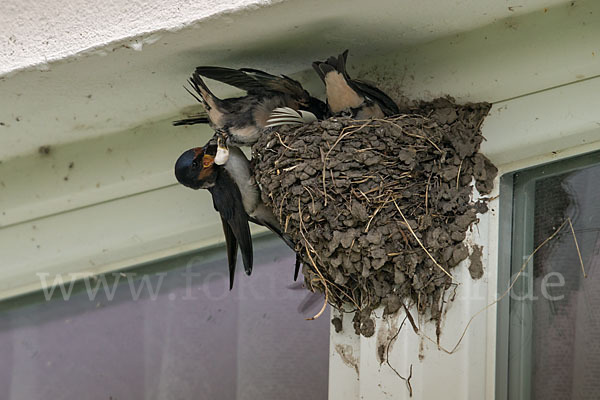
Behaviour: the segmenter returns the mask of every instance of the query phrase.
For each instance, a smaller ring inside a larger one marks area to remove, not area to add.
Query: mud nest
[[[326,293],[329,304],[346,311],[358,310],[354,317],[354,330],[366,336],[372,335],[374,327],[370,312],[379,306],[385,306],[384,313],[394,313],[404,306],[416,304],[418,311],[436,321],[438,328],[444,305],[444,294],[454,283],[450,275],[455,267],[470,255],[465,241],[467,230],[487,208],[485,201],[472,201],[473,182],[481,195],[491,192],[497,169],[478,151],[483,138],[479,128],[489,110],[488,103],[457,105],[445,98],[407,110],[403,115],[385,119],[363,120],[335,118],[297,127],[280,127],[266,133],[253,148],[255,175],[262,190],[262,199],[279,218],[282,226],[296,244],[296,250],[303,260],[305,281],[310,288]]]

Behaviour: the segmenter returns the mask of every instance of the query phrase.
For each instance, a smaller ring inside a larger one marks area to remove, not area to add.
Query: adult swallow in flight
[[[214,207],[220,214],[226,242],[230,282],[230,290],[233,286],[234,276],[236,266],[238,246],[239,245],[246,274],[251,275],[253,262],[253,253],[249,222],[267,227],[281,238],[290,248],[294,249],[294,244],[287,235],[283,233],[279,222],[273,213],[262,203],[258,186],[252,174],[250,163],[241,150],[233,145],[229,149],[229,159],[223,166],[214,162],[217,154],[217,146],[212,139],[208,144],[201,148],[196,148],[188,150],[181,155],[175,165],[175,174],[178,182],[193,189],[207,189],[211,193]],[[299,268],[299,260],[297,256],[295,277]]]
[[[350,78],[346,70],[346,64],[348,49],[337,57],[331,57],[323,62],[314,62],[312,66],[326,86],[327,104],[332,115],[349,115],[356,119],[381,118],[392,115],[399,114],[399,110],[397,104],[386,94],[374,86],[365,82],[355,79]]]
[[[190,92],[204,107],[206,111],[206,116],[202,115],[174,122],[175,125],[187,125],[207,122],[227,140],[227,144],[238,145],[252,145],[257,141],[273,109],[280,107],[289,107],[295,110],[301,109],[309,111],[321,119],[326,111],[326,105],[321,101],[309,95],[299,82],[284,75],[278,76],[272,75],[262,71],[251,69],[235,69],[220,67],[198,66],[189,81],[196,94]],[[219,81],[246,91],[246,96],[234,98],[220,99],[213,94],[206,85],[202,77]]]

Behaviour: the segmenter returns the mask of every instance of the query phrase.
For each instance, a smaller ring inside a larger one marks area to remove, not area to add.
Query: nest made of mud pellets
[[[361,120],[334,118],[297,127],[286,126],[267,131],[253,148],[254,172],[262,191],[263,200],[279,218],[282,226],[294,241],[304,263],[303,274],[309,287],[326,293],[329,303],[338,308],[350,305],[361,312],[354,313],[354,327],[357,332],[369,337],[375,331],[371,311],[381,305],[386,313],[396,312],[404,305],[416,304],[419,311],[439,323],[442,314],[444,293],[452,286],[451,270],[470,254],[465,242],[467,230],[487,208],[485,201],[472,202],[473,180],[480,194],[489,194],[497,170],[486,157],[478,152],[482,139],[480,127],[489,110],[487,103],[458,105],[446,98],[429,103],[424,103],[402,115],[385,119]]]

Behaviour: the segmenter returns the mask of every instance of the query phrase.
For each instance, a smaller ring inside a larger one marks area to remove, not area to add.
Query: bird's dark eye
[[[192,167],[194,168],[198,168],[199,165],[197,160],[194,160],[192,163]]]

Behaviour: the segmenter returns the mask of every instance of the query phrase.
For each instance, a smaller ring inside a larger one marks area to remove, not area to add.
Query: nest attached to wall
[[[466,232],[477,219],[477,214],[487,212],[485,201],[472,201],[472,181],[481,195],[490,193],[497,170],[486,157],[478,152],[482,139],[480,127],[491,106],[485,103],[457,105],[450,99],[440,99],[408,110],[406,114],[384,119],[362,120],[334,118],[297,127],[286,126],[267,131],[253,148],[255,175],[262,190],[262,199],[280,219],[281,224],[297,245],[295,250],[303,257],[305,282],[310,288],[325,292],[330,305],[347,311],[349,305],[360,311],[354,317],[355,331],[366,336],[372,335],[375,327],[370,313],[378,306],[385,306],[385,313],[394,313],[402,307],[416,304],[420,313],[428,315],[439,324],[444,304],[444,293],[453,285],[452,270],[470,254],[465,242]]]

